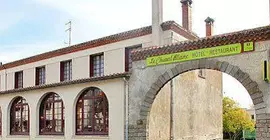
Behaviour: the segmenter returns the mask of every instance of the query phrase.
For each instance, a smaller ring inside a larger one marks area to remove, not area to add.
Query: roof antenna
[[[71,30],[72,28],[71,27],[72,23],[70,19],[65,25],[69,27],[64,31],[67,32],[68,30],[69,34],[69,42],[67,43],[65,41],[65,44],[68,44],[70,47],[71,45]]]

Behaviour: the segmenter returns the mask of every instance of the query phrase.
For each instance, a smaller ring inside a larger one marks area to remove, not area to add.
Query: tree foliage
[[[227,97],[224,97],[223,100],[223,131],[229,134],[230,138],[230,140],[234,140],[241,134],[242,130],[247,130],[254,131],[255,127],[255,122],[252,120],[251,119],[246,111],[240,108],[240,106],[233,100]]]

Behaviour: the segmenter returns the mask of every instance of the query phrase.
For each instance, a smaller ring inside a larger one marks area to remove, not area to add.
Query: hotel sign
[[[176,53],[163,55],[158,56],[148,57],[146,61],[147,61],[147,66],[154,66],[158,65],[174,63],[200,59],[204,58],[208,58],[224,56],[233,55],[239,54],[243,52],[249,52],[254,50],[254,43],[252,42],[247,42],[242,44],[240,43],[233,44],[227,45],[219,46],[208,48],[196,50],[187,51],[183,52]]]

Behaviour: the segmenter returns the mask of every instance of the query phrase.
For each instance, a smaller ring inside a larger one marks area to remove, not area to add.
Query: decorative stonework
[[[259,85],[256,81],[252,80],[249,74],[243,71],[237,66],[231,64],[225,61],[221,61],[217,59],[202,59],[200,60],[196,60],[183,63],[176,64],[172,67],[168,69],[165,69],[165,72],[160,74],[156,80],[157,81],[152,81],[152,84],[148,86],[150,87],[146,92],[140,108],[140,118],[137,122],[137,125],[131,125],[129,128],[129,139],[134,140],[146,140],[148,135],[147,133],[148,121],[148,116],[150,112],[153,103],[157,95],[162,87],[169,81],[178,75],[188,71],[191,71],[197,69],[210,69],[215,70],[226,73],[230,75],[239,81],[247,90],[251,97],[256,110],[257,120],[256,129],[257,127],[257,140],[263,140],[270,139],[270,114],[266,113],[266,104],[264,100],[264,96],[263,92],[259,89]]]

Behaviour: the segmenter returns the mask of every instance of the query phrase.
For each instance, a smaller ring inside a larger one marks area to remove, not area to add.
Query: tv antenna
[[[72,25],[71,27],[72,23],[70,19],[65,25],[69,27],[65,30],[65,32],[69,32],[69,42],[67,43],[65,41],[65,44],[68,44],[70,47],[71,45],[71,35]]]

